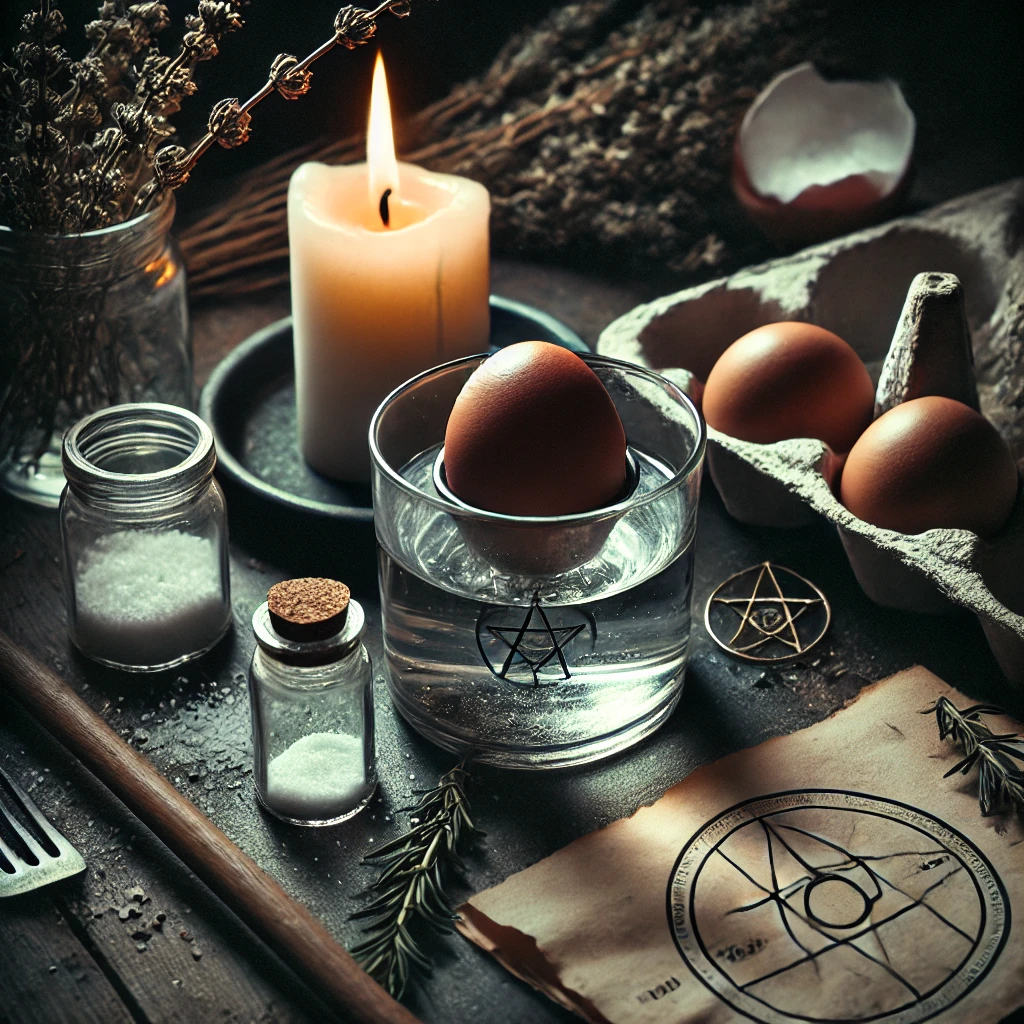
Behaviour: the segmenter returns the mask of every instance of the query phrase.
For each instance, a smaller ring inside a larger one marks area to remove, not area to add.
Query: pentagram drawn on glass
[[[767,662],[784,661],[806,653],[823,637],[830,624],[831,610],[823,592],[809,581],[793,571],[766,561],[731,576],[716,588],[709,598],[705,610],[705,627],[718,645],[731,654],[750,661]]]
[[[983,853],[954,828],[920,810],[898,802],[840,790],[797,790],[745,801],[708,822],[682,849],[668,883],[668,921],[677,949],[695,975],[733,1009],[763,1024],[870,1021],[915,1024],[941,1013],[978,984],[997,959],[1009,934],[1009,901],[1003,883]]]
[[[596,634],[596,625],[591,615],[571,606],[543,606],[538,594],[534,594],[529,606],[489,606],[478,618],[476,628],[477,643],[484,662],[495,675],[511,683],[534,687],[555,685],[572,677],[572,646],[581,633],[588,633],[592,650]]]

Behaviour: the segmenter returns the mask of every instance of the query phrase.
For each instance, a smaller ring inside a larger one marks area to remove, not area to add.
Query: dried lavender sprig
[[[947,697],[940,697],[933,706],[920,713],[936,715],[940,739],[948,739],[963,750],[966,756],[945,773],[944,778],[959,773],[966,776],[974,766],[978,765],[979,803],[983,817],[995,814],[1010,805],[1024,818],[1024,771],[1015,762],[1024,762],[1024,739],[1017,734],[994,734],[980,718],[984,715],[1005,715],[1005,710],[993,705],[979,704],[960,710]]]
[[[99,164],[84,183],[86,195],[92,189],[101,189],[119,175],[124,176],[126,187],[129,179],[137,177],[143,164],[155,162],[156,147],[174,132],[167,124],[165,114],[180,106],[181,99],[196,92],[192,74],[197,65],[216,56],[221,37],[244,26],[241,15],[242,0],[200,0],[197,14],[188,16],[181,51],[173,58],[163,58],[155,47],[149,51],[134,92],[141,102],[114,105],[111,109],[117,127],[109,145],[104,145],[105,133],[96,136],[94,146],[101,155]],[[93,206],[93,201],[81,204],[86,212]],[[122,164],[129,159],[129,170],[125,174]],[[152,109],[154,103],[159,103],[159,110]]]
[[[347,6],[340,9],[334,21],[334,35],[300,61],[288,54],[279,54],[272,64],[267,80],[261,88],[241,104],[236,97],[222,100],[212,107],[206,134],[189,149],[174,145],[161,147],[154,156],[154,178],[140,190],[134,205],[137,212],[144,212],[163,191],[176,189],[186,182],[200,157],[216,142],[225,148],[234,148],[248,141],[252,109],[275,91],[288,100],[295,100],[309,91],[312,64],[339,45],[351,50],[365,44],[376,34],[376,19],[387,11],[398,17],[407,17],[411,12],[411,0],[384,0],[373,10]]]

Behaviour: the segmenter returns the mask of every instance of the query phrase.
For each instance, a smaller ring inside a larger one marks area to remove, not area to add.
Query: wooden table
[[[73,881],[0,903],[0,1023],[9,1024],[72,1022],[302,1022],[324,1017],[315,1000],[259,941],[89,774],[15,707],[0,701],[0,761],[84,854],[89,870]],[[469,861],[461,896],[495,883],[578,837],[633,812],[696,767],[733,750],[812,724],[836,710],[866,683],[919,661],[973,695],[1006,698],[1000,675],[973,618],[939,619],[881,610],[859,591],[834,532],[824,525],[797,531],[757,530],[730,521],[709,484],[700,509],[694,607],[701,610],[711,588],[731,573],[768,557],[807,576],[824,589],[835,609],[832,631],[810,662],[768,672],[727,658],[710,643],[698,618],[692,633],[692,659],[680,708],[660,733],[622,757],[573,771],[523,774],[478,768],[472,793],[476,819],[489,836]],[[396,834],[413,789],[433,783],[454,761],[413,734],[393,712],[382,683],[377,689],[379,797],[353,822],[324,830],[300,830],[272,821],[257,808],[252,785],[246,673],[253,646],[249,619],[270,585],[317,557],[303,536],[285,540],[291,554],[270,565],[255,551],[233,542],[231,560],[234,630],[210,656],[166,678],[120,677],[82,661],[66,641],[57,516],[0,498],[0,626],[62,674],[123,737],[141,750],[232,839],[308,907],[348,946],[358,937],[358,925],[348,920],[374,870],[360,865],[360,857]],[[563,1022],[575,1019],[511,977],[490,958],[455,935],[439,949],[437,971],[413,1007],[427,1022]],[[500,263],[495,270],[495,292],[538,305],[567,321],[592,344],[603,325],[644,297],[639,289],[616,287],[550,269]],[[198,311],[195,320],[197,371],[201,379],[241,337],[287,312],[286,295]],[[379,606],[372,587],[356,594],[368,612],[369,646],[380,674]]]

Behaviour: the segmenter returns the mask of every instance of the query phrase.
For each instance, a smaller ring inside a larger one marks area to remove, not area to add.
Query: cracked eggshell
[[[878,82],[826,81],[810,63],[803,63],[775,77],[754,101],[741,122],[734,145],[732,175],[733,190],[749,216],[771,240],[783,245],[806,245],[862,228],[890,216],[910,185],[916,121],[897,84],[888,80]]]

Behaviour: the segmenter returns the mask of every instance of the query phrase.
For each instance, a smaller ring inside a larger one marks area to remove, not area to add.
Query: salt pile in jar
[[[75,576],[76,641],[84,653],[98,655],[106,661],[129,665],[157,666],[176,661],[184,651],[198,651],[212,646],[223,632],[230,609],[221,586],[221,546],[210,539],[177,531],[126,530],[100,536],[81,556]]]
[[[277,756],[271,759],[267,767],[267,783],[266,802],[273,810],[288,817],[309,820],[333,819],[349,811],[365,797],[367,788],[364,745],[363,738],[341,733],[314,733],[302,737]]]

